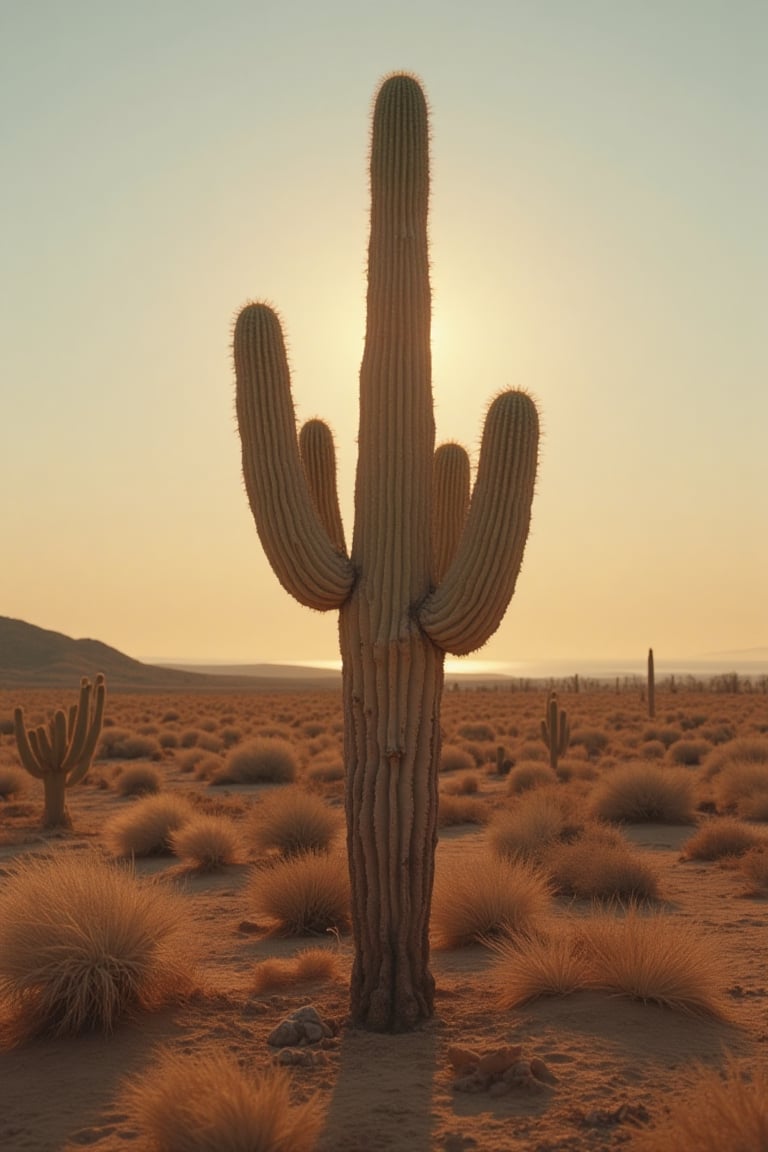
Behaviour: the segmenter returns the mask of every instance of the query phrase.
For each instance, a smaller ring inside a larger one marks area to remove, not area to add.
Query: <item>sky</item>
[[[352,533],[358,382],[364,327],[370,109],[376,87],[388,71],[409,70],[422,79],[431,107],[432,157],[430,228],[433,300],[433,387],[438,439],[464,442],[475,463],[486,405],[500,389],[522,387],[535,395],[544,431],[531,531],[514,599],[497,633],[476,656],[489,661],[588,660],[648,652],[684,657],[768,646],[768,390],[766,386],[768,278],[767,5],[761,0],[395,0],[385,5],[359,0],[131,0],[0,0],[0,431],[0,613],[74,636],[97,638],[135,657],[260,662],[333,660],[338,654],[336,613],[315,613],[294,602],[276,581],[260,547],[241,479],[230,343],[234,317],[249,298],[272,302],[285,322],[298,420],[320,415],[334,428],[347,539]]]

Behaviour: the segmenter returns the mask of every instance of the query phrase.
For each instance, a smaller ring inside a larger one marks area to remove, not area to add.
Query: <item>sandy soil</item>
[[[122,1078],[145,1068],[161,1045],[198,1053],[223,1048],[259,1068],[276,1056],[265,1040],[275,1025],[297,1007],[310,1003],[339,1029],[318,1067],[291,1069],[296,1100],[319,1092],[326,1114],[317,1152],[460,1152],[464,1150],[548,1152],[612,1148],[628,1142],[634,1129],[659,1122],[672,1100],[688,1091],[694,1060],[718,1064],[727,1050],[753,1061],[763,1061],[768,1034],[765,900],[745,896],[738,875],[715,864],[682,861],[679,847],[691,834],[691,827],[648,825],[631,827],[629,837],[655,862],[661,875],[665,907],[703,927],[728,959],[727,1022],[689,1018],[657,1007],[595,993],[543,999],[512,1012],[497,1011],[488,976],[490,954],[480,946],[432,954],[437,990],[435,1018],[412,1035],[389,1037],[355,1031],[346,1024],[349,941],[334,944],[343,959],[344,975],[338,982],[304,986],[275,995],[254,996],[250,986],[254,964],[265,957],[293,955],[307,940],[281,940],[252,929],[242,893],[249,868],[235,865],[216,875],[181,875],[173,858],[137,862],[138,873],[151,873],[182,891],[202,940],[201,991],[191,1002],[121,1025],[112,1036],[35,1041],[0,1054],[0,1147],[6,1152],[69,1152],[86,1147],[101,1152],[146,1146],[120,1106]],[[85,786],[71,790],[69,805],[76,832],[56,837],[38,834],[39,796],[31,791],[29,803],[1,809],[0,870],[20,854],[53,846],[60,852],[79,852],[98,844],[105,817],[124,804],[112,791]],[[522,1044],[524,1057],[541,1057],[557,1081],[536,1093],[521,1088],[501,1097],[455,1092],[447,1051],[453,1044],[485,1051],[507,1044]],[[442,832],[437,860],[481,849],[485,833],[469,826]],[[167,765],[167,788],[190,789],[190,778]],[[584,910],[559,901],[556,915],[584,915]],[[217,789],[215,793],[255,795],[258,789]]]

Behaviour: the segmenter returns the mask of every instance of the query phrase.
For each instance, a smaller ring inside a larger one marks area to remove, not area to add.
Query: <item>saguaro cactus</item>
[[[556,692],[552,691],[548,698],[545,711],[545,715],[541,722],[541,730],[542,738],[549,751],[550,765],[553,771],[557,770],[559,758],[566,753],[570,740],[570,729],[566,710],[559,707],[558,698]]]
[[[86,678],[82,678],[78,703],[66,712],[62,709],[57,710],[47,724],[29,729],[25,728],[23,708],[16,707],[14,713],[14,729],[17,746],[22,765],[33,776],[44,781],[44,809],[43,826],[49,829],[72,826],[65,805],[65,790],[83,779],[90,767],[103,721],[105,698],[105,677],[98,673],[94,685]]]
[[[655,681],[654,658],[653,649],[649,647],[647,661],[647,693],[648,715],[651,719],[655,718]]]
[[[355,1024],[379,1031],[405,1031],[432,1014],[434,983],[429,968],[428,936],[437,828],[437,789],[444,654],[465,654],[479,648],[498,627],[513,593],[527,538],[537,463],[538,415],[528,394],[512,391],[496,396],[487,414],[474,490],[468,501],[468,457],[459,446],[435,456],[430,337],[431,304],[427,240],[429,173],[427,110],[422,88],[412,76],[396,73],[383,81],[375,103],[370,164],[371,208],[365,348],[360,373],[360,410],[353,541],[348,555],[340,529],[331,433],[297,436],[284,343],[278,317],[265,303],[248,304],[238,316],[233,339],[244,482],[262,544],[280,582],[298,601],[317,609],[339,609],[345,732],[347,846],[352,886],[354,953],[350,1011]]]

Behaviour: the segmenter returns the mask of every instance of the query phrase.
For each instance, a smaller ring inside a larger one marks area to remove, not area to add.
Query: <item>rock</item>
[[[557,1077],[540,1058],[536,1057],[530,1060],[530,1073],[537,1080],[546,1084],[553,1084],[557,1083]]]
[[[494,1081],[489,1087],[488,1092],[489,1096],[494,1097],[498,1097],[506,1095],[510,1092],[510,1085],[503,1080]]]
[[[490,1084],[490,1077],[482,1075],[477,1070],[466,1075],[458,1077],[454,1082],[453,1087],[455,1091],[469,1093],[478,1093],[487,1090]]]
[[[458,1046],[452,1046],[448,1048],[447,1056],[449,1061],[456,1070],[460,1071],[471,1066],[477,1067],[480,1061],[480,1056],[476,1051]]]
[[[486,1075],[500,1075],[521,1059],[522,1045],[514,1046],[504,1046],[482,1056],[477,1065],[480,1072]]]
[[[313,1021],[307,1020],[302,1022],[302,1027],[305,1039],[307,1043],[316,1043],[322,1040],[325,1034],[322,1023],[317,1023]]]
[[[288,1017],[278,1025],[269,1035],[267,1042],[270,1046],[282,1048],[297,1045],[301,1040],[303,1035],[303,1031],[298,1023]]]

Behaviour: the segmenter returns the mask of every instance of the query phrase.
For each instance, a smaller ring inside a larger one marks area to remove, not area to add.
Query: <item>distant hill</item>
[[[141,692],[256,690],[302,690],[337,686],[339,678],[319,670],[295,668],[295,676],[277,675],[271,665],[249,665],[247,672],[226,669],[236,674],[210,674],[208,669],[196,671],[142,663],[99,641],[91,639],[77,639],[15,619],[0,616],[0,689],[23,687],[53,688],[61,686],[77,687],[82,676],[92,677],[101,671],[106,677],[108,689]]]

